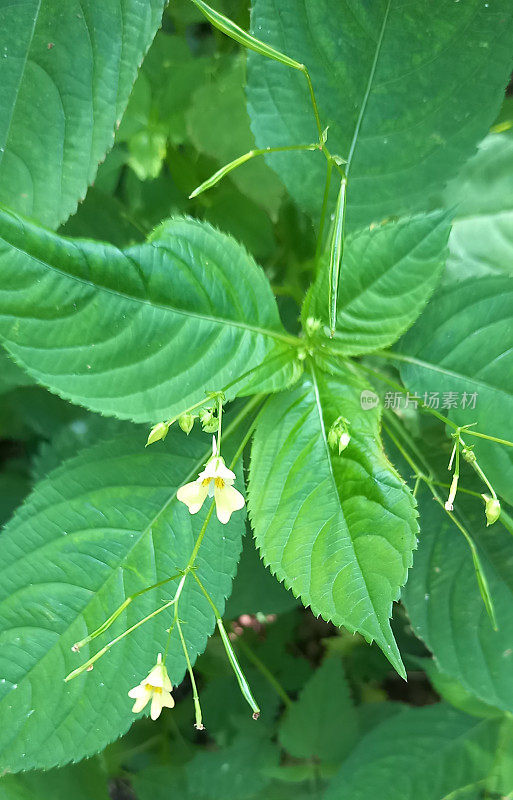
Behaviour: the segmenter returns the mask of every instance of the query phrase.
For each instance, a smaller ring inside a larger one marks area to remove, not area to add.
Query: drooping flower
[[[215,437],[213,437],[213,454],[196,480],[180,487],[177,493],[177,499],[187,505],[191,514],[199,512],[207,496],[214,497],[216,506],[216,513],[220,523],[227,524],[233,512],[243,508],[245,501],[243,496],[233,485],[236,475],[226,467],[224,460],[218,453]]]
[[[173,708],[175,704],[174,700],[171,694],[172,686],[165,666],[162,662],[162,656],[159,652],[157,662],[146,678],[128,692],[129,697],[135,700],[132,710],[135,714],[143,710],[151,698],[151,706],[150,715],[152,720],[156,720],[159,717],[163,707]]]

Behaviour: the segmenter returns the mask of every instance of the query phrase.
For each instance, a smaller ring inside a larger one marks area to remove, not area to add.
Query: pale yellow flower
[[[216,506],[216,513],[220,523],[227,524],[233,512],[243,508],[245,501],[243,496],[233,485],[236,475],[226,467],[224,460],[217,452],[216,440],[214,436],[213,441],[213,454],[196,480],[180,487],[177,493],[177,499],[187,505],[191,514],[197,513],[201,508],[207,496],[214,497]]]
[[[171,694],[172,685],[165,666],[162,662],[162,655],[159,653],[156,665],[142,682],[133,688],[128,693],[129,697],[135,700],[132,710],[135,714],[143,710],[151,698],[151,707],[150,714],[153,721],[159,717],[163,707],[173,708],[175,704],[174,700]]]

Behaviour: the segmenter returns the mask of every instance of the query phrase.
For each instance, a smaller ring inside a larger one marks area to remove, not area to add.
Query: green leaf
[[[173,219],[162,225],[148,242],[123,251],[109,245],[83,240],[67,240],[0,210],[0,265],[3,283],[0,292],[0,336],[9,353],[40,382],[67,399],[104,414],[150,423],[173,416],[205,397],[205,392],[219,390],[264,362],[273,367],[260,383],[256,373],[238,385],[239,394],[250,381],[254,391],[280,388],[292,378],[294,351],[282,326],[271,290],[265,275],[241,246],[204,223],[188,219]]]
[[[379,437],[380,409],[361,410],[360,394],[369,387],[351,372],[338,369],[333,376],[321,373],[315,368],[296,389],[271,397],[258,420],[252,449],[249,489],[249,509],[257,544],[267,565],[316,615],[363,634],[368,641],[375,640],[398,671],[404,675],[401,659],[389,625],[392,605],[407,577],[417,530],[415,504],[410,492],[385,457]],[[341,454],[331,451],[327,442],[327,432],[340,415],[347,419],[351,441]]]
[[[492,770],[500,728],[500,723],[491,720],[481,721],[441,704],[424,708],[407,709],[385,721],[360,741],[332,781],[325,795],[325,800],[338,800],[342,796],[356,800],[362,800],[378,796],[383,800],[440,800],[463,788],[481,783]]]
[[[92,800],[108,800],[109,796],[107,785],[107,777],[101,769],[98,760],[94,759],[82,763],[47,772],[28,772],[17,775],[6,775],[0,778],[0,797],[4,800],[62,800],[66,797],[72,797],[76,800]]]
[[[479,432],[505,439],[511,439],[511,420],[513,416],[513,278],[488,276],[453,285],[437,293],[416,324],[406,335],[400,344],[401,376],[407,388],[421,397],[438,392],[439,410],[459,425],[477,423],[476,428]],[[505,447],[463,433],[464,441],[473,445],[480,464],[496,489],[508,502],[513,502],[513,448]],[[474,409],[470,395],[477,393]],[[458,396],[449,397],[451,392]]]
[[[338,350],[347,355],[357,355],[390,345],[415,321],[438,283],[443,269],[449,228],[447,214],[434,213],[405,219],[364,230],[349,237],[345,247],[339,286],[337,328],[333,338]],[[327,325],[327,270],[323,270],[307,298],[302,314],[304,322],[308,316],[320,319]]]
[[[513,11],[509,0],[486,4],[480,0],[469,0],[462,4],[447,0],[434,4],[377,0],[371,3],[342,3],[337,0],[279,0],[253,0],[252,33],[308,67],[319,107],[322,126],[329,126],[327,144],[331,153],[346,159],[348,176],[347,221],[352,229],[393,214],[429,209],[431,197],[469,156],[496,117],[511,70],[511,39],[513,32]],[[257,147],[289,145],[316,140],[317,132],[308,89],[303,74],[250,52],[248,59],[248,103]],[[327,164],[321,153],[273,155],[269,160],[297,201],[318,216],[321,207]]]
[[[507,711],[513,711],[513,684],[511,680],[513,657],[513,622],[511,615],[513,592],[513,539],[499,521],[486,530],[481,500],[473,499],[470,510],[458,494],[455,507],[459,514],[463,510],[467,527],[476,543],[488,581],[498,622],[498,631],[493,630],[480,594],[469,548],[463,537],[444,512],[425,492],[419,498],[422,534],[408,583],[403,597],[413,628],[433,653],[440,669],[485,703]]]
[[[288,709],[281,723],[279,735],[281,744],[289,754],[297,758],[314,758],[323,761],[340,761],[349,753],[358,736],[358,725],[356,713],[340,660],[332,657],[325,660],[321,666],[310,679],[301,692],[298,701]]]
[[[137,0],[90,0],[84,7],[78,2],[63,3],[58,0],[30,0],[4,5],[0,13],[1,42],[0,101],[0,202],[51,227],[55,227],[73,213],[95,175],[99,163],[113,143],[115,125],[119,124],[139,66],[161,20],[164,2],[157,0],[141,3]]]
[[[417,660],[418,666],[425,671],[433,687],[443,700],[452,705],[456,708],[466,713],[477,717],[490,718],[495,718],[504,716],[502,710],[483,702],[459,683],[456,679],[448,675],[439,669],[434,659],[423,658]]]
[[[65,683],[64,677],[115,636],[174,596],[177,580],[141,596],[126,609],[107,632],[76,654],[70,647],[98,627],[131,593],[173,575],[187,563],[207,510],[193,517],[176,498],[177,488],[196,474],[208,456],[204,434],[171,432],[162,447],[145,449],[139,435],[114,439],[95,446],[68,461],[40,483],[3,532],[0,542],[0,712],[3,722],[0,734],[0,770],[17,771],[36,767],[47,768],[91,755],[128,729],[133,719],[127,692],[147,674],[166,641],[166,628],[172,622],[172,609],[135,630],[95,664],[94,670]],[[197,558],[198,574],[222,612],[240,552],[245,517],[239,513],[224,527],[214,518],[209,525]],[[205,648],[207,638],[214,628],[214,614],[194,580],[186,580],[178,608],[191,660]],[[175,627],[171,640],[167,663],[172,684],[179,685],[185,673],[185,661]]]
[[[463,280],[472,276],[478,277],[488,273],[495,273],[513,275],[513,131],[505,133],[492,133],[483,140],[476,155],[465,165],[458,177],[451,182],[445,191],[444,198],[447,204],[458,206],[449,242],[448,277],[452,280]]]
[[[234,743],[220,750],[198,752],[186,767],[189,788],[191,796],[200,800],[225,800],[228,796],[243,800],[253,797],[264,788],[270,781],[265,772],[266,768],[278,765],[279,751],[273,743],[255,733],[253,735],[245,734],[239,735]]]

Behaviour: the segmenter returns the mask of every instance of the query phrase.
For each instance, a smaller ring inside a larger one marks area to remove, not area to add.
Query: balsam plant
[[[0,434],[24,443],[20,483],[12,482],[12,458],[2,476],[6,497],[0,555],[0,791],[9,800],[26,792],[61,797],[82,780],[97,797],[106,796],[106,777],[128,777],[137,796],[200,798],[368,797],[441,799],[450,796],[505,797],[513,794],[513,615],[512,420],[513,404],[513,113],[504,93],[512,67],[513,8],[507,0],[337,2],[333,0],[252,0],[249,33],[245,4],[228,0],[215,9],[201,0],[66,3],[46,0],[1,7],[0,242]],[[154,763],[137,760],[153,746],[152,732],[120,756],[112,744],[100,762],[64,767],[100,752],[128,730],[141,711],[176,731],[177,755]],[[326,658],[287,663],[288,613],[299,619],[298,602],[339,631],[325,642]],[[394,672],[402,679],[426,673],[443,702],[422,710],[387,701],[382,682]],[[242,716],[233,690],[240,690],[248,715]],[[204,746],[205,726],[219,749]]]

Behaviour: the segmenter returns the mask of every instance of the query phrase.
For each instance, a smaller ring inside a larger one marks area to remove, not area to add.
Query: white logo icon
[[[368,390],[362,390],[360,397],[360,401],[362,409],[369,410],[376,407],[379,402],[379,398],[377,394],[372,391]]]

